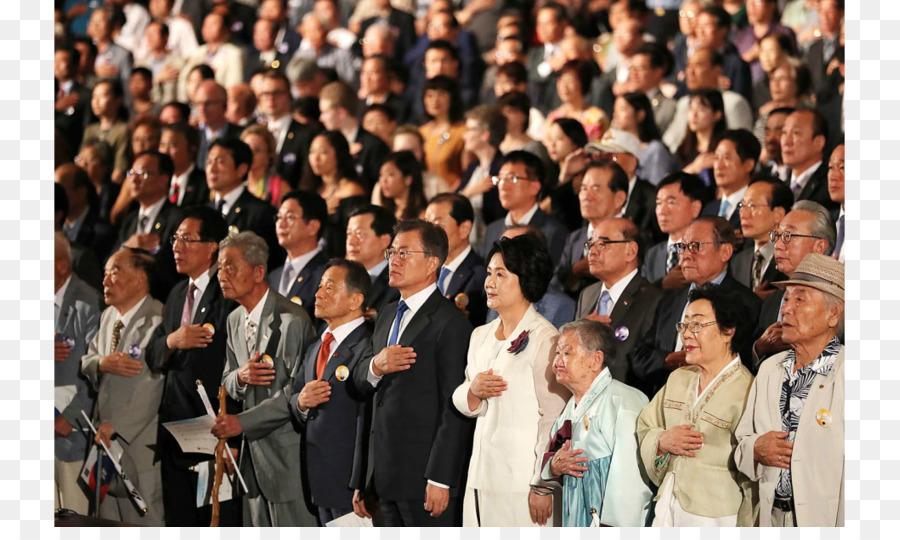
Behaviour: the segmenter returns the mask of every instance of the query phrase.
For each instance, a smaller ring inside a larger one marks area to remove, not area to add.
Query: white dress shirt
[[[175,175],[174,174],[170,182],[169,195],[170,198],[174,193],[176,183],[178,187],[178,198],[176,203],[179,207],[183,202],[185,191],[188,181],[189,176],[195,168],[193,161],[186,170],[180,175]]]
[[[445,292],[453,275],[467,256],[472,250],[471,246],[467,246],[454,260],[444,265],[444,267],[450,270],[450,271],[445,278],[443,283],[439,284]]]
[[[286,297],[293,284],[293,280],[287,284],[286,290],[281,290],[283,284],[284,272],[290,268],[291,275],[296,279],[299,274],[316,255],[321,252],[321,248],[317,247],[311,251],[293,259],[287,258],[283,268],[282,274],[279,277],[279,293]]]
[[[222,209],[222,215],[227,216],[231,210],[232,207],[244,191],[245,187],[243,183],[236,188],[222,196],[221,197],[217,195],[215,198],[215,204],[218,204],[219,199],[224,199],[225,203]]]
[[[816,172],[823,162],[820,160],[810,167],[798,174],[795,170],[792,170],[789,186],[793,191],[794,185],[799,185],[798,191],[802,191],[805,187],[812,175]]]
[[[509,211],[504,218],[506,227],[509,227],[517,225],[528,225],[531,221],[538,209],[537,203],[536,202],[529,211],[525,213],[521,219],[517,222],[513,222],[512,215]]]

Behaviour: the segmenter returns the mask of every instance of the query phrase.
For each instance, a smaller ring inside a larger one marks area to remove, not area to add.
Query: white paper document
[[[369,518],[362,518],[351,512],[325,524],[326,527],[373,527],[373,521]]]
[[[198,475],[196,499],[196,504],[198,508],[203,506],[212,504],[212,494],[215,476],[214,472],[215,466],[215,460],[205,462],[201,462],[194,467]],[[233,485],[230,477],[226,472],[223,476],[219,489],[219,503],[224,502],[233,498]]]
[[[72,401],[77,393],[77,389],[75,385],[66,385],[64,386],[58,386],[54,387],[54,394],[55,408],[61,413],[65,410]]]
[[[215,424],[215,419],[207,415],[204,415],[196,418],[164,423],[163,425],[172,435],[175,438],[183,452],[188,453],[194,452],[215,455],[215,450],[218,440],[215,436],[210,433]]]

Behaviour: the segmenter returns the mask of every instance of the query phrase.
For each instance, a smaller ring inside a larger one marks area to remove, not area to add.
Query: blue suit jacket
[[[307,311],[311,320],[315,320],[314,307],[316,293],[327,262],[327,258],[324,252],[320,251],[306,264],[296,277],[288,292],[284,296],[301,306]],[[270,272],[268,276],[269,285],[274,291],[279,291],[284,269],[284,264]]]

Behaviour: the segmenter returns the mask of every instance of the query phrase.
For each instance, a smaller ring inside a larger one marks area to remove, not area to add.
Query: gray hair
[[[824,301],[824,306],[826,310],[830,310],[834,308],[838,308],[840,313],[838,324],[835,330],[837,335],[842,338],[844,334],[844,301],[836,296],[823,291],[818,291],[823,295]]]
[[[315,20],[319,22],[323,27],[327,27],[325,20],[317,13],[310,11],[303,16],[300,23],[304,23],[310,20]]]
[[[616,341],[615,336],[610,326],[599,322],[587,319],[582,319],[564,324],[559,330],[560,335],[570,331],[574,332],[580,346],[589,354],[600,351],[604,354],[604,365],[607,366],[612,363],[616,349]]]
[[[71,264],[72,259],[71,252],[71,246],[67,237],[61,232],[56,232],[54,235],[54,246],[55,258],[58,259],[62,256]]]
[[[790,211],[804,211],[813,215],[810,234],[825,239],[828,245],[824,254],[831,255],[835,246],[836,240],[836,229],[828,211],[819,203],[809,200],[800,200],[793,204]]]
[[[368,39],[366,36],[377,33],[382,37],[389,38],[392,42],[396,42],[396,35],[394,30],[391,26],[384,22],[380,22],[370,25],[364,34],[364,39]]]
[[[252,231],[242,231],[228,236],[219,243],[220,252],[226,248],[233,247],[240,249],[244,259],[251,267],[262,266],[266,269],[269,252],[267,244],[262,238]]]

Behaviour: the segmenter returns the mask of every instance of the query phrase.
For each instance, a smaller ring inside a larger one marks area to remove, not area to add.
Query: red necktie
[[[321,379],[326,365],[331,355],[330,352],[330,348],[335,339],[332,333],[326,332],[323,337],[322,344],[318,353],[316,367],[316,378]]]
[[[169,201],[172,204],[176,204],[177,206],[179,195],[179,187],[177,182],[173,184],[172,196],[171,194]]]

